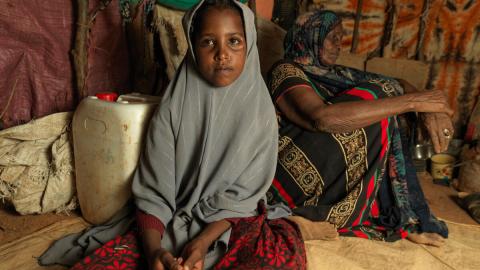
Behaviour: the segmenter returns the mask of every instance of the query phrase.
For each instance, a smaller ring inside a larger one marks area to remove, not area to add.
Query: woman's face
[[[199,30],[200,32],[195,34],[194,46],[194,50],[197,61],[197,66],[200,73],[210,84],[216,87],[222,87],[227,86],[234,82],[240,75],[243,69],[245,63],[247,46],[243,24],[239,13],[231,9],[227,9],[209,8],[203,15]]]
[[[340,52],[343,35],[343,28],[341,23],[340,23],[330,31],[327,35],[325,39],[323,44],[323,48],[319,49],[320,60],[322,64],[327,65],[334,65],[338,57]]]

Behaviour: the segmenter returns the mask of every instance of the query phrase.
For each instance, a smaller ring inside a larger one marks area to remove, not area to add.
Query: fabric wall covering
[[[430,73],[427,87],[442,89],[448,96],[450,103],[456,110],[455,119],[457,135],[463,134],[470,114],[479,94],[480,80],[480,0],[298,0],[302,4],[309,1],[310,8],[332,9],[340,13],[344,19],[345,35],[343,46],[344,50],[356,53],[395,58],[421,60],[430,65]],[[61,111],[68,111],[74,108],[73,72],[69,53],[72,48],[75,28],[74,1],[51,0],[46,2],[38,0],[0,0],[0,106],[0,129],[24,123],[34,118]],[[119,11],[119,2],[136,3],[140,0],[122,0],[111,2],[107,9],[99,13],[91,33],[87,84],[90,94],[102,91],[116,90],[120,92],[130,90],[130,78],[127,45]],[[168,5],[172,3],[182,4],[179,9],[194,4],[198,0],[156,0]],[[91,9],[97,6],[100,0],[90,0]],[[358,34],[354,34],[356,16],[358,19]]]
[[[5,128],[21,124],[35,118],[61,111],[74,110],[74,105],[73,75],[70,52],[72,48],[75,30],[74,1],[56,0],[43,1],[39,0],[0,0],[0,124]],[[129,87],[128,53],[118,5],[118,1],[112,1],[105,11],[99,12],[89,39],[89,60],[87,84],[90,94],[114,90],[121,91]],[[97,6],[100,0],[90,0],[91,9]]]
[[[187,10],[189,9],[199,2],[199,0],[156,0],[155,2],[160,5],[163,5],[172,8],[180,10]],[[122,5],[126,3],[124,2],[129,2],[129,4],[134,5],[135,5],[141,2],[143,0],[121,0],[119,1],[123,4]],[[244,3],[248,1],[246,0],[238,0]]]
[[[347,0],[343,1],[331,0],[311,0],[310,8],[318,8],[331,9],[341,13],[344,21],[345,35],[343,46],[344,50],[361,54],[418,60],[428,63],[430,67],[430,73],[427,88],[442,89],[446,94],[451,105],[456,111],[454,118],[457,135],[464,134],[467,122],[479,94],[480,80],[480,0]],[[358,36],[354,39],[354,31],[355,19],[358,14],[359,19]]]

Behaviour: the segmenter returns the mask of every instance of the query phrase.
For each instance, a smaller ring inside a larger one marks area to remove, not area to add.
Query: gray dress
[[[146,147],[140,159],[133,181],[133,192],[135,205],[141,210],[158,218],[166,227],[161,246],[178,256],[184,245],[200,233],[206,224],[227,218],[233,218],[255,216],[258,202],[264,198],[274,176],[277,157],[278,130],[275,112],[268,90],[261,76],[256,39],[253,13],[244,4],[236,3],[242,11],[245,28],[247,47],[247,55],[244,69],[239,78],[229,86],[218,88],[213,87],[200,76],[195,67],[190,31],[193,16],[202,2],[185,14],[183,23],[189,46],[187,55],[168,88],[158,109],[152,118],[146,140]],[[106,241],[127,230],[131,217],[130,211],[125,209],[108,224],[96,227],[79,237],[73,236],[64,240],[64,245],[55,246],[40,258],[41,264],[63,260],[71,255],[70,264],[75,262],[86,251],[91,251]],[[230,234],[228,230],[220,238],[206,257],[205,268],[210,268],[226,251]],[[286,216],[289,212],[285,206],[269,207],[269,217]],[[71,250],[71,243],[76,243],[77,247]],[[78,242],[82,242],[83,247],[78,248]]]

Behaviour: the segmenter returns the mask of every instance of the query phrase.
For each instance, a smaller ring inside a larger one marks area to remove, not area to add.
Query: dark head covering
[[[313,83],[326,87],[330,96],[338,94],[363,82],[376,82],[383,85],[384,91],[389,95],[399,95],[403,94],[403,89],[396,80],[388,77],[351,68],[338,65],[327,66],[321,63],[319,51],[322,47],[327,36],[336,26],[342,22],[341,18],[335,12],[327,10],[321,10],[307,13],[298,17],[294,25],[288,32],[284,40],[285,60],[294,62],[300,66]]]
[[[311,12],[300,16],[296,21],[293,27],[288,31],[284,41],[285,57],[286,59],[291,60],[305,67],[314,66],[318,67],[321,66],[319,51],[322,47],[327,35],[339,24],[341,23],[341,19],[334,11],[323,10],[321,11]]]

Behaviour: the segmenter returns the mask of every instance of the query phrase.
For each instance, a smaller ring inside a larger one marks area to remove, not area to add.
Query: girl
[[[256,216],[257,203],[263,198],[274,174],[277,145],[277,128],[275,114],[265,85],[260,76],[256,39],[251,12],[245,7],[232,1],[205,1],[185,15],[184,24],[191,50],[176,77],[168,89],[158,112],[152,121],[144,155],[139,165],[133,184],[133,188],[136,204],[140,211],[139,225],[143,232],[142,237],[146,254],[153,269],[174,268],[183,261],[186,270],[193,265],[201,269],[203,263],[210,266],[222,256],[222,250],[228,245],[230,222],[226,219]],[[203,260],[209,246],[214,247]],[[162,238],[163,224],[167,225]],[[175,260],[175,256],[180,256],[180,260]]]
[[[138,235],[143,243],[143,249],[149,269],[209,269],[216,265],[214,269],[261,269],[265,267],[280,269],[305,269],[304,247],[299,232],[295,226],[283,219],[267,220],[265,207],[261,202],[274,177],[277,152],[277,125],[275,113],[268,91],[261,77],[256,40],[253,14],[247,7],[235,1],[202,1],[184,16],[184,28],[190,48],[174,79],[169,86],[157,111],[151,121],[145,148],[133,180],[133,195],[137,207]],[[124,265],[129,269],[136,269],[139,255],[136,249],[136,231],[109,242],[74,267],[78,269]],[[269,217],[286,216],[288,209],[280,207],[269,207]]]

